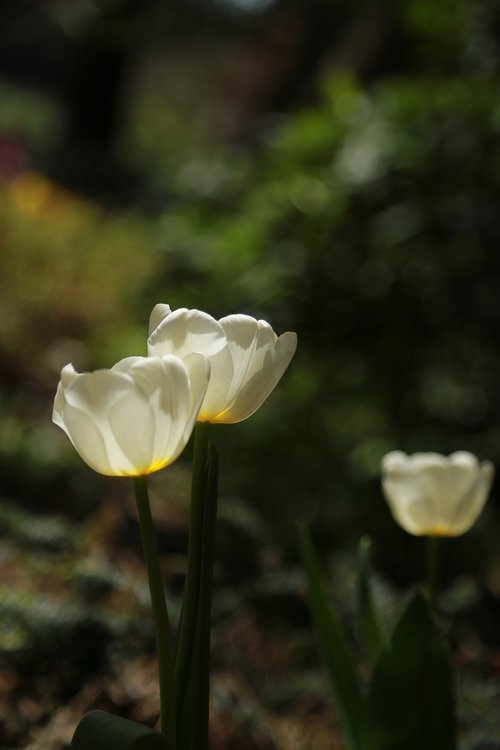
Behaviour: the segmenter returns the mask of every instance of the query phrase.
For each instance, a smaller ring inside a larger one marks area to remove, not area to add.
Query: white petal
[[[193,408],[188,368],[179,358],[171,356],[160,358],[131,357],[121,361],[112,369],[77,375],[68,371],[65,376],[68,387],[64,388],[63,381],[59,385],[54,408],[54,419],[67,433],[80,455],[91,467],[104,474],[115,475],[135,475],[151,473],[172,462],[184,447],[196,416]],[[189,366],[193,373],[195,393],[198,407],[206,386],[207,374],[204,358],[200,355],[195,355]],[[201,368],[204,373],[204,383],[200,384],[201,378],[197,373]]]
[[[61,428],[65,431],[67,431],[64,421],[64,410],[66,402],[64,391],[64,389],[60,381],[57,387],[56,395],[54,401],[52,415],[52,421]]]
[[[52,418],[53,422],[66,431],[66,428],[64,424],[64,409],[66,401],[65,394],[65,390],[78,376],[72,364],[68,364],[61,370],[61,378],[57,388],[56,394],[53,407]]]
[[[185,422],[185,428],[182,437],[183,447],[187,443],[199,414],[203,402],[207,391],[211,369],[209,360],[203,355],[194,353],[185,358],[184,363],[189,374],[190,388],[190,412]]]
[[[224,331],[231,357],[233,368],[233,375],[226,396],[225,409],[231,406],[237,395],[249,378],[252,365],[254,373],[262,368],[266,350],[275,342],[276,337],[270,328],[272,337],[268,347],[262,346],[258,348],[259,334],[259,322],[254,318],[244,315],[232,315],[223,318],[219,321]]]
[[[112,370],[97,370],[90,373],[84,373],[77,376],[65,390],[66,403],[96,415],[104,414],[111,403],[127,392],[132,381],[129,375],[123,372],[116,372]]]
[[[110,431],[107,437],[107,443],[109,459],[116,475],[126,475],[130,474],[135,476],[148,473],[154,460],[154,445],[155,417],[152,407],[140,389],[131,385],[129,391],[111,404],[108,413],[108,419]],[[124,462],[122,457],[127,457]]]
[[[448,466],[449,462],[448,458],[444,455],[433,452],[417,452],[407,457],[410,463],[415,469],[431,466],[444,467]]]
[[[480,514],[486,502],[490,491],[494,476],[494,467],[489,461],[485,461],[479,466],[475,481],[470,491],[462,500],[451,519],[450,526],[451,531],[449,535],[458,536],[469,530],[476,521]]]
[[[449,534],[451,521],[460,506],[461,501],[468,495],[475,482],[477,474],[477,461],[471,466],[469,462],[458,461],[454,463],[446,457],[440,457],[440,462],[433,457],[429,460],[413,461],[413,468],[425,485],[427,490],[436,528],[442,529],[442,533]]]
[[[233,380],[234,371],[232,359],[228,346],[227,346],[217,354],[210,357],[210,377],[208,387],[200,410],[199,421],[214,421],[218,415],[225,411],[229,403],[229,394]]]
[[[71,405],[67,405],[64,415],[65,422],[63,427],[81,458],[94,470],[105,475],[116,475],[116,469],[110,461],[108,453],[108,430],[103,431],[96,424],[91,415],[87,411]],[[118,459],[120,466],[125,466],[127,462],[125,457],[120,452]],[[114,436],[112,440],[114,445]]]
[[[405,461],[399,456],[393,456],[386,463],[385,471],[383,475],[382,486],[392,514],[397,523],[408,532],[415,535],[425,534],[427,529],[433,525],[433,518],[426,489],[422,484],[418,475],[408,469]]]
[[[153,309],[150,316],[149,323],[148,332],[148,336],[152,334],[157,327],[167,316],[171,314],[171,309],[169,305],[162,303],[158,303]]]
[[[401,451],[391,451],[382,458],[381,464],[383,473],[393,470],[407,470],[409,467],[409,456]]]
[[[191,415],[191,397],[188,371],[184,362],[174,355],[167,355],[160,358],[154,357],[148,358],[134,366],[133,374],[134,380],[143,393],[155,416],[153,455],[151,459],[152,470],[156,470],[160,467],[172,463],[184,447],[182,438]]]
[[[118,370],[99,370],[94,372],[82,374],[75,378],[65,391],[66,404],[64,412],[64,419],[72,440],[81,456],[94,468],[98,462],[94,446],[84,444],[85,435],[93,431],[88,427],[83,433],[79,423],[82,419],[81,415],[86,414],[101,436],[106,455],[103,464],[109,469],[100,473],[119,475],[135,473],[136,456],[128,454],[120,446],[110,418],[116,405],[117,411],[125,408],[132,395],[131,407],[135,414],[133,399],[135,387],[129,374]],[[92,463],[88,461],[84,456],[92,456]]]
[[[173,312],[166,306],[156,306],[151,317],[153,331],[148,340],[148,356],[163,356],[171,353],[182,358],[197,352],[205,355],[210,359],[211,372],[208,386],[198,417],[199,421],[226,422],[240,421],[257,409],[276,385],[288,365],[296,347],[296,334],[286,334],[278,339],[269,324],[245,315],[231,315],[218,321],[202,311],[182,308]]]
[[[110,372],[120,372],[131,376],[134,366],[139,363],[139,364],[147,358],[139,356],[130,356],[123,359],[118,362],[111,368]]]
[[[161,358],[162,375],[158,375],[162,378],[160,396],[159,409],[163,417],[163,424],[158,419],[157,428],[158,452],[166,458],[168,464],[172,463],[180,454],[184,448],[191,432],[195,417],[192,417],[192,406],[191,389],[189,377],[189,370],[185,363],[173,356],[166,356]],[[191,425],[190,431],[187,426]]]
[[[161,356],[167,354],[174,354],[182,358],[192,353],[201,353],[210,357],[218,353],[226,346],[226,342],[223,330],[218,322],[208,314],[197,310],[189,310],[182,308],[171,313],[164,318],[150,336],[148,340],[148,352],[150,356]]]
[[[288,332],[281,335],[272,347],[264,346],[256,350],[258,354],[259,366],[252,362],[247,372],[247,380],[237,394],[233,402],[226,411],[216,420],[225,423],[233,423],[241,421],[252,415],[261,405],[275,388],[289,364],[295,352],[297,344],[297,337],[295,333]]]

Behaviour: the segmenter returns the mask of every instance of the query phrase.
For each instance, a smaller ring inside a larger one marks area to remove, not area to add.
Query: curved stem
[[[187,571],[183,598],[181,622],[176,657],[174,678],[177,703],[178,719],[181,714],[189,676],[193,644],[195,636],[199,602],[203,540],[204,511],[207,467],[209,423],[198,422],[195,427],[194,436],[193,467],[191,493],[191,509],[189,533]]]
[[[155,532],[149,503],[146,476],[134,477],[134,486],[143,548],[147,569],[157,649],[159,672],[161,716],[161,731],[171,742],[175,748],[175,715],[174,692],[172,669],[172,646],[170,626],[166,604],[164,586]]]
[[[437,536],[429,536],[427,539],[427,582],[428,592],[430,604],[433,612],[436,610],[436,603],[438,584],[439,550],[439,546],[440,538]]]

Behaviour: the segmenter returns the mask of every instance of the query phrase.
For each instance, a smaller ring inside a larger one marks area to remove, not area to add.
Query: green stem
[[[437,536],[427,536],[427,558],[426,562],[427,568],[427,585],[430,604],[433,612],[436,610],[436,603],[438,584],[439,550],[439,546],[440,538]]]
[[[182,613],[176,657],[174,678],[177,703],[177,715],[180,719],[184,702],[189,675],[193,644],[195,636],[199,602],[203,540],[203,521],[207,475],[208,435],[209,423],[198,422],[194,431],[193,470],[191,492],[191,510],[189,534],[187,572],[182,607]]]
[[[174,687],[172,675],[172,647],[170,626],[166,604],[164,586],[155,532],[150,508],[146,476],[134,477],[134,486],[143,548],[147,569],[158,657],[160,692],[161,722],[161,731],[175,747],[175,721]]]
[[[194,729],[192,741],[192,750],[208,750],[209,720],[210,647],[211,619],[212,587],[213,583],[215,536],[217,513],[218,489],[218,458],[215,448],[210,444],[209,449],[209,461],[205,500],[205,509],[203,523],[203,543],[198,617],[197,621],[196,644],[197,661],[196,666],[196,695],[194,707]]]

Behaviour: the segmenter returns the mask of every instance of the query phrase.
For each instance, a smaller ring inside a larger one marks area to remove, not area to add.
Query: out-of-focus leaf
[[[410,601],[395,629],[389,650],[382,654],[376,667],[367,702],[362,745],[364,750],[455,750],[455,727],[452,676],[448,647],[423,595],[418,592]]]
[[[174,750],[167,738],[150,728],[135,722],[100,711],[92,711],[83,717],[77,727],[71,743],[71,750]]]
[[[339,719],[344,730],[347,746],[353,750],[360,748],[359,739],[363,707],[363,699],[355,664],[346,640],[344,632],[329,598],[314,547],[308,530],[304,527],[299,527],[301,551],[309,587],[310,605],[324,663],[329,675]]]
[[[360,541],[358,550],[359,572],[359,595],[361,619],[361,629],[366,658],[372,668],[387,645],[375,605],[371,588],[371,571],[370,558],[371,540],[364,536]]]

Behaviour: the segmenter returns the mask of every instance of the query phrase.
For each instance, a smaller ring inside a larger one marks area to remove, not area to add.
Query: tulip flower
[[[192,432],[208,384],[209,364],[204,356],[194,353],[182,360],[174,356],[154,357],[130,357],[122,360],[110,369],[78,374],[70,364],[63,368],[54,403],[53,421],[64,430],[82,458],[92,468],[103,475],[139,477],[155,472],[174,462],[184,448]]]
[[[448,457],[435,453],[416,453],[409,456],[399,451],[387,453],[382,460],[382,487],[394,519],[402,528],[411,534],[419,536],[450,537],[458,536],[469,530],[480,514],[488,496],[494,475],[493,465],[488,461],[480,463],[474,455],[465,451],[458,451]]]
[[[183,308],[172,311],[168,305],[158,303],[151,313],[148,344],[148,352],[151,357],[173,354],[183,358],[193,352],[200,352],[208,357],[211,367],[209,385],[198,416],[198,422],[227,423],[240,422],[254,413],[274,389],[290,362],[297,345],[296,333],[287,332],[278,337],[268,323],[242,314],[229,315],[218,321],[206,313],[195,309],[190,310]]]

